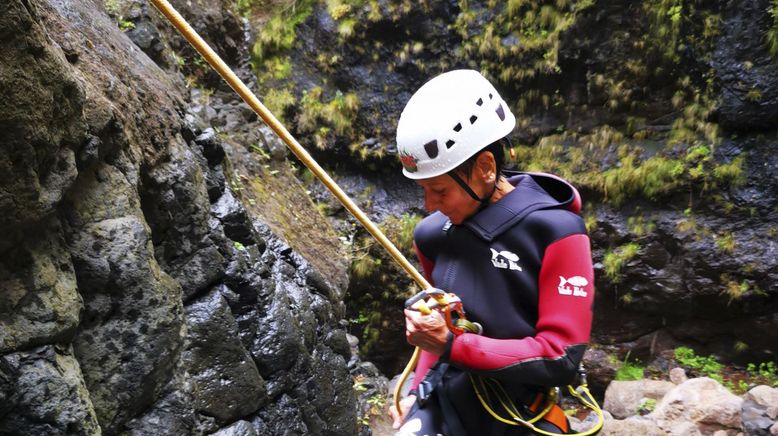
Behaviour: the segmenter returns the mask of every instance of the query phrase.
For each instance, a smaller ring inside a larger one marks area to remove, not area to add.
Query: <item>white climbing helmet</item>
[[[478,72],[473,70],[454,70],[435,77],[418,89],[405,106],[398,123],[396,140],[404,175],[412,179],[425,179],[447,173],[490,144],[510,134],[515,126],[516,121],[507,104],[500,96],[492,84]]]

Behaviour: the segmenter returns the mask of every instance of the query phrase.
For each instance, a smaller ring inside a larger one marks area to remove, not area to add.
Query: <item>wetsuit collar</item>
[[[559,208],[566,208],[573,201],[575,196],[573,188],[565,182],[545,175],[522,173],[512,173],[516,175],[507,180],[516,187],[515,189],[496,202],[491,204],[463,222],[462,225],[486,241],[491,241],[523,219],[531,212],[542,209]]]

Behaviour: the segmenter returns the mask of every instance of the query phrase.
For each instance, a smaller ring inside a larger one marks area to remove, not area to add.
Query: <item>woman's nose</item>
[[[434,195],[425,193],[424,198],[424,204],[425,208],[428,213],[434,212],[437,208],[437,202],[434,198],[433,199]]]

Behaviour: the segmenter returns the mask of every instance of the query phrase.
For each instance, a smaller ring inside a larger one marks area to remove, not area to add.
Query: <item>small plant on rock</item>
[[[755,381],[775,387],[778,387],[778,370],[775,363],[770,361],[771,362],[763,362],[759,364],[749,363],[747,366],[746,370],[749,376]]]
[[[644,374],[644,367],[636,360],[630,361],[630,353],[628,352],[625,358],[620,367],[616,372],[615,376],[615,380],[624,381],[639,380],[643,378]]]
[[[656,407],[656,400],[651,398],[645,398],[638,404],[638,413],[641,415],[646,415],[652,412]]]
[[[721,372],[724,366],[711,356],[698,356],[691,348],[682,346],[675,349],[674,354],[675,358],[680,364],[689,369],[694,373],[701,374],[709,377],[720,382],[723,382],[723,378]]]

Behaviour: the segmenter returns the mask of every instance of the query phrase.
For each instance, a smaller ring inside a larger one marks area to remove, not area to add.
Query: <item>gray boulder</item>
[[[778,424],[778,388],[772,388],[765,385],[761,385],[753,388],[744,395],[744,400],[742,406],[742,415],[743,427],[748,435],[755,435],[762,436],[771,434],[771,428]]]
[[[665,395],[653,412],[648,415],[661,429],[671,435],[709,434],[719,430],[740,432],[741,424],[741,410],[743,399],[733,394],[716,381],[706,377],[691,379],[677,386]]]
[[[663,397],[675,387],[673,383],[665,381],[655,380],[638,380],[634,381],[614,381],[610,383],[605,393],[603,408],[607,410],[617,419],[623,419],[637,414],[639,410],[647,399],[653,400],[658,404]]]

